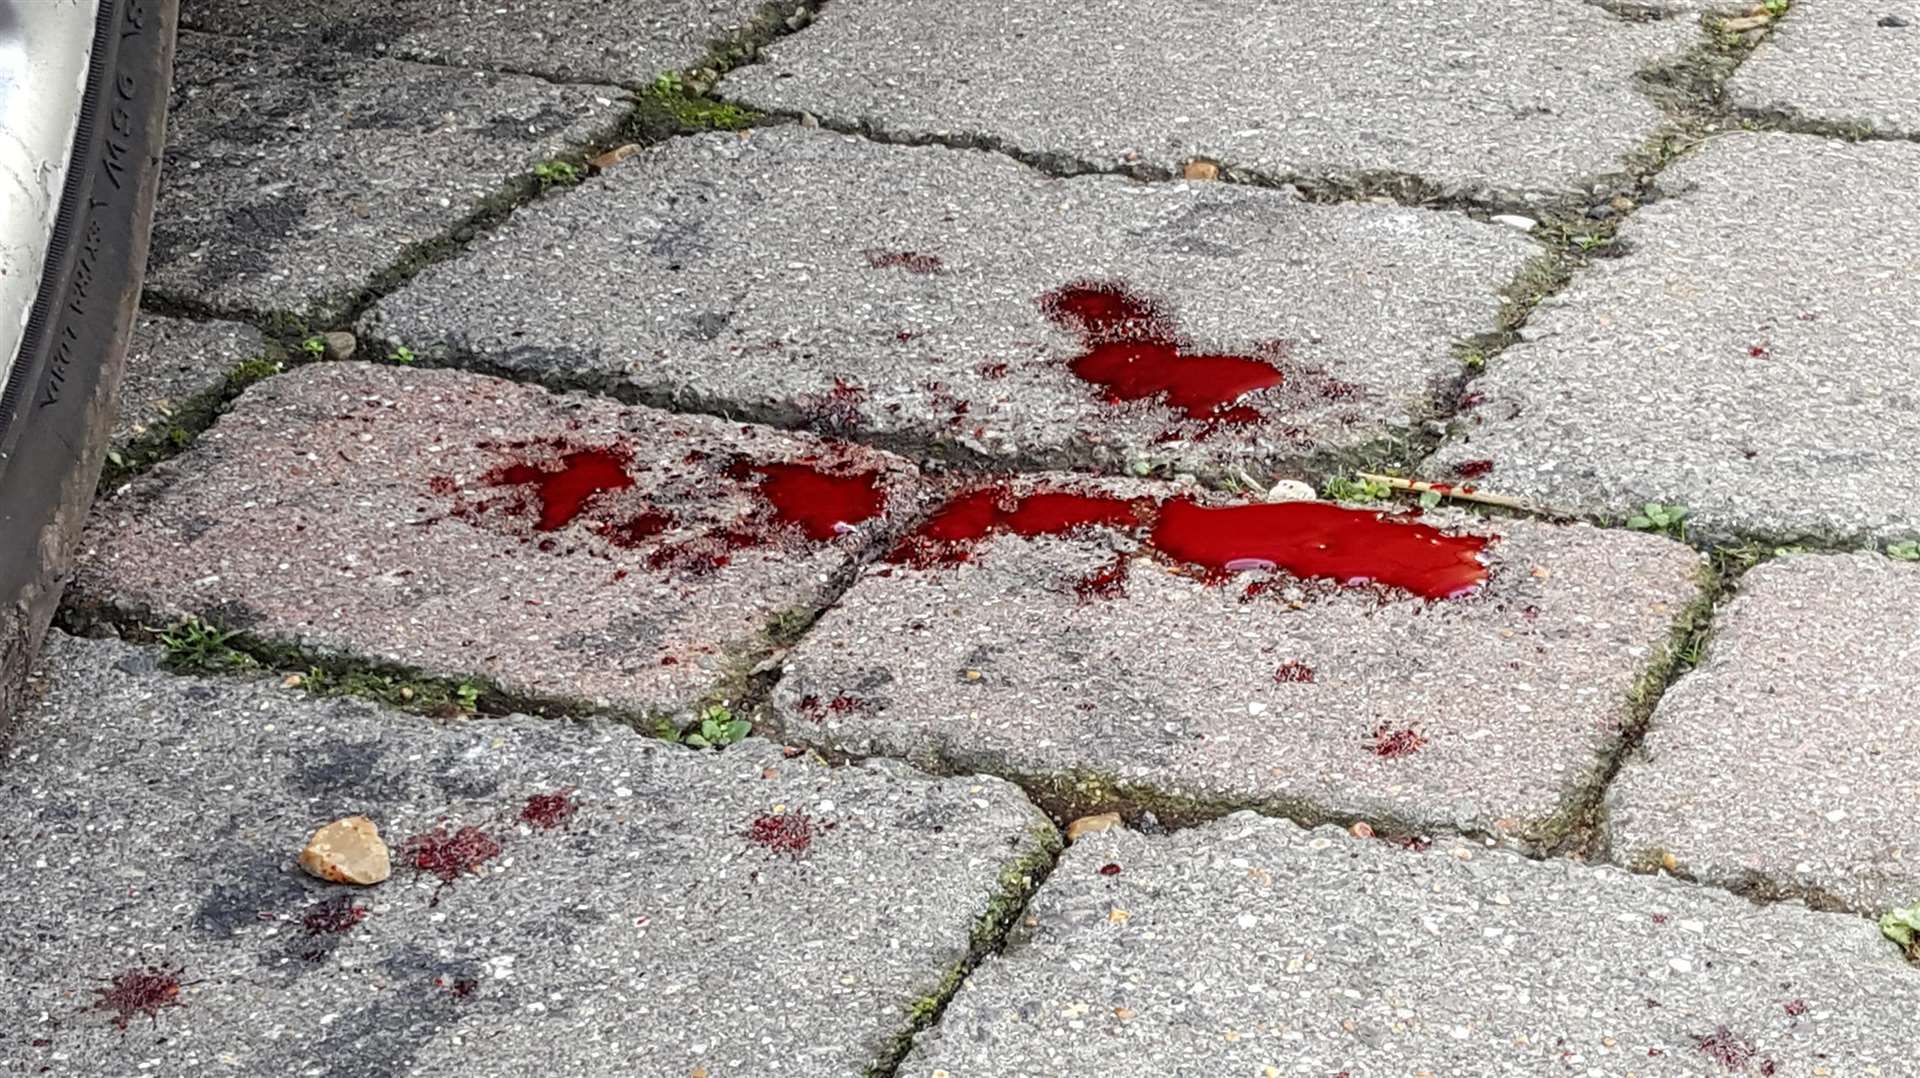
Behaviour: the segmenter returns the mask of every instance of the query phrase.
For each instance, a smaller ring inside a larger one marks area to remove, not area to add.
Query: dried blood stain
[[[1095,570],[1075,582],[1074,591],[1083,601],[1124,597],[1126,593],[1126,584],[1130,568],[1130,561],[1126,555],[1120,553],[1110,563]]]
[[[1787,1014],[1791,1016],[1798,1017],[1804,1015],[1808,1009],[1807,1005],[1803,1000],[1795,999],[1785,1004],[1784,1008]]]
[[[1118,864],[1114,863],[1107,863],[1098,870],[1101,875],[1110,877],[1120,874],[1122,870]]]
[[[803,811],[778,814],[763,814],[750,823],[747,835],[748,840],[778,853],[785,853],[797,858],[808,849],[816,834],[815,823]],[[823,831],[833,826],[829,824],[818,829]]]
[[[1261,418],[1257,410],[1235,403],[1251,392],[1282,384],[1285,375],[1268,362],[1246,355],[1204,354],[1185,351],[1170,319],[1156,305],[1118,283],[1085,281],[1071,284],[1040,297],[1041,309],[1056,323],[1079,334],[1085,351],[1068,365],[1079,379],[1101,387],[1103,398],[1112,404],[1157,398],[1191,418],[1248,424]]]
[[[530,795],[520,813],[520,820],[540,829],[552,829],[560,826],[577,812],[577,806],[570,797],[568,790],[559,790],[551,793]]]
[[[1754,1057],[1754,1050],[1751,1045],[1739,1038],[1724,1026],[1718,1026],[1712,1034],[1696,1038],[1696,1045],[1701,1052],[1731,1070],[1743,1070]]]
[[[1389,759],[1400,758],[1415,753],[1427,742],[1427,738],[1410,728],[1395,730],[1383,723],[1372,732],[1373,741],[1372,750],[1376,755]]]
[[[1461,462],[1454,467],[1454,472],[1462,478],[1480,478],[1490,473],[1494,468],[1494,462],[1489,459],[1475,459]]]
[[[1302,662],[1295,660],[1283,664],[1276,669],[1272,679],[1277,683],[1312,683],[1315,679],[1315,672],[1313,668]]]
[[[869,266],[876,269],[898,268],[914,274],[931,275],[943,270],[943,262],[938,256],[910,251],[888,251],[877,249],[867,249],[864,254]]]
[[[115,1011],[112,1025],[124,1031],[133,1017],[143,1014],[157,1022],[157,1011],[165,1008],[181,1006],[179,971],[150,966],[142,968],[129,968],[116,975],[108,987],[95,989],[100,996],[95,1009]]]
[[[449,834],[443,825],[410,838],[403,846],[403,855],[416,869],[433,874],[448,883],[454,882],[461,874],[476,871],[480,865],[502,852],[502,844],[479,828],[469,825]]]

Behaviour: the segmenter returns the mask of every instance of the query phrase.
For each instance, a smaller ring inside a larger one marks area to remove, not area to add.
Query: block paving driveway
[[[0,770],[0,891],[7,909],[0,1074],[106,1075],[871,1076],[1920,1075],[1920,954],[1881,926],[1920,902],[1920,302],[1920,4],[1909,0],[1530,0],[955,4],[931,0],[184,0],[171,143],[121,425],[66,610]],[[321,882],[295,863],[315,828],[366,815],[393,846],[393,878],[369,888]]]

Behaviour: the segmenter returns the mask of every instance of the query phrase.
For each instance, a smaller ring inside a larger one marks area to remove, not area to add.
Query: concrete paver
[[[380,273],[401,262],[410,245],[440,238],[540,162],[613,130],[625,110],[618,88],[556,85],[537,79],[366,58],[207,34],[180,33],[167,152],[149,265],[148,289],[174,300],[225,313],[287,311],[321,321],[341,313],[347,300]]]
[[[1159,839],[1113,829],[1074,843],[1029,907],[1022,938],[976,971],[899,1072],[908,1078],[1088,1074],[1114,1076],[1459,1074],[1724,1075],[1898,1074],[1911,1063],[1910,1035],[1894,1018],[1920,1004],[1920,978],[1866,919],[1783,906],[1759,908],[1724,892],[1565,861],[1532,862],[1494,850],[1438,847],[1424,854],[1245,814]]]
[[[1111,177],[1051,179],[993,153],[890,146],[797,127],[680,139],[649,150],[561,198],[529,207],[463,257],[428,271],[371,311],[364,330],[432,357],[674,405],[850,434],[879,444],[1014,463],[1122,468],[1144,458],[1202,469],[1333,459],[1379,443],[1431,412],[1434,392],[1459,374],[1452,343],[1496,327],[1503,288],[1537,249],[1514,231],[1452,214],[1389,207],[1306,205],[1281,192],[1210,183],[1146,185]]]
[[[1863,125],[1882,135],[1920,137],[1920,102],[1911,89],[1920,82],[1920,3],[1912,0],[1825,0],[1797,5],[1735,75],[1727,90],[1735,107],[1853,128]]]
[[[179,416],[220,391],[234,367],[263,355],[266,341],[252,326],[231,322],[204,322],[142,313],[136,321],[126,360],[126,372],[121,389],[119,417],[111,433],[114,448],[123,449],[133,442],[164,434]]]
[[[718,754],[681,749],[609,724],[512,719],[441,724],[344,700],[318,701],[270,681],[204,680],[154,672],[152,650],[55,636],[46,669],[47,699],[25,718],[0,780],[10,819],[0,838],[0,889],[10,920],[0,1001],[14,1018],[0,1040],[0,1067],[9,1073],[423,1076],[781,1074],[844,1078],[887,1060],[914,1007],[936,992],[1057,841],[1052,828],[1011,786],[989,778],[930,779],[893,763],[834,769],[753,740]],[[332,818],[366,813],[395,851],[394,877],[369,890],[321,883],[293,864],[311,831]],[[463,842],[423,849],[407,839],[437,833]]]
[[[1864,555],[1790,557],[1759,566],[1741,579],[1739,597],[1717,618],[1706,663],[1670,688],[1657,708],[1640,754],[1624,767],[1610,790],[1607,830],[1616,862],[1654,868],[1670,853],[1687,875],[1719,885],[1770,893],[1809,894],[1871,912],[1920,901],[1920,846],[1907,822],[1920,816],[1920,761],[1909,748],[1920,727],[1920,639],[1913,631],[1914,611],[1920,608],[1920,566]]]
[[[789,611],[811,609],[858,554],[915,502],[913,467],[879,452],[707,418],[677,416],[460,373],[347,363],[308,366],[257,384],[186,455],[164,464],[97,509],[73,595],[162,620],[193,612],[274,642],[416,667],[434,676],[491,678],[510,694],[592,700],[632,712],[680,714],[756,661],[768,625]]]
[[[262,0],[192,0],[184,18],[195,29],[302,42],[317,48],[377,53],[399,59],[536,74],[562,81],[644,85],[663,72],[688,68],[705,58],[710,44],[747,26],[761,6],[761,0],[629,0],[616,4],[580,0]]]
[[[935,0],[834,0],[806,32],[770,44],[761,63],[737,69],[720,84],[723,94],[758,106],[797,111],[903,138],[986,138],[1024,152],[1105,168],[1141,166],[1170,173],[1195,156],[1278,175],[1355,179],[1383,173],[1416,174],[1440,193],[1519,200],[1564,191],[1619,170],[1622,156],[1639,148],[1662,122],[1658,108],[1636,92],[1635,73],[1695,44],[1700,30],[1688,18],[1632,23],[1578,0],[1531,5],[1522,19],[1504,2],[1354,4],[1325,0],[1276,6],[1253,0],[1175,8],[1140,0],[1065,7],[948,4]]]
[[[1620,519],[1646,501],[1686,504],[1695,530],[1704,537],[1856,542],[1920,535],[1920,502],[1913,496],[1905,447],[1920,437],[1920,219],[1912,211],[1912,177],[1920,172],[1920,144],[1849,144],[1802,135],[1733,134],[1715,138],[1659,178],[1669,197],[1643,209],[1621,228],[1626,254],[1596,263],[1530,318],[1527,340],[1503,352],[1469,388],[1471,407],[1429,469],[1441,477],[1465,459],[1492,461],[1482,485],[1562,509]]]
[[[939,516],[863,575],[789,654],[773,702],[786,740],[854,753],[903,757],[923,764],[1017,775],[1073,804],[1133,799],[1163,815],[1254,805],[1305,818],[1364,819],[1402,833],[1458,829],[1547,844],[1564,834],[1636,714],[1635,695],[1660,664],[1674,623],[1699,594],[1700,556],[1675,542],[1630,533],[1449,516],[1449,530],[1495,537],[1485,549],[1487,581],[1474,595],[1428,602],[1399,589],[1351,588],[1251,568],[1290,561],[1271,545],[1306,535],[1300,555],[1347,550],[1360,555],[1350,572],[1386,579],[1432,541],[1407,525],[1356,511],[1331,524],[1284,513],[1340,514],[1324,505],[1258,506],[1208,514],[1161,503],[1152,526],[1132,524],[1133,509],[1078,529],[1021,527],[1060,511],[1061,491],[1149,498],[1147,485],[1098,488],[1058,476],[1021,479],[1001,504],[1012,511],[973,545],[924,545],[926,536],[964,531],[968,511]],[[1223,564],[1250,570],[1215,583],[1207,573]],[[1197,565],[1185,549],[1213,543]]]

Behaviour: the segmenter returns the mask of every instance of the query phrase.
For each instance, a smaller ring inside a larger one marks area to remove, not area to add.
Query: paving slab
[[[1797,5],[1729,81],[1728,94],[1731,103],[1742,109],[1856,129],[1864,127],[1881,134],[1920,137],[1920,103],[1911,88],[1920,82],[1920,2],[1906,0],[1825,0]]]
[[[860,436],[884,445],[1024,465],[1124,467],[1143,459],[1211,469],[1349,456],[1430,414],[1434,393],[1458,377],[1453,342],[1496,327],[1503,288],[1537,249],[1514,231],[1451,214],[1390,207],[1307,205],[1288,193],[1215,183],[1144,184],[1115,177],[1049,178],[997,154],[937,147],[899,147],[793,126],[669,141],[554,200],[529,207],[458,260],[429,270],[371,311],[362,330],[438,359],[665,403]]]
[[[772,700],[783,738],[828,749],[905,758],[929,766],[1015,775],[1074,812],[1127,803],[1173,818],[1255,806],[1307,819],[1364,820],[1402,835],[1454,829],[1546,845],[1564,834],[1636,715],[1636,693],[1663,662],[1670,629],[1699,593],[1700,556],[1673,542],[1633,533],[1451,515],[1420,525],[1311,502],[1218,509],[1219,499],[1192,501],[1143,485],[1098,485],[1052,475],[958,499],[870,568],[788,655]],[[1485,579],[1463,597],[1428,600],[1400,585],[1424,587],[1430,569],[1444,592]],[[1324,556],[1329,577],[1294,577],[1274,565],[1312,572]],[[1379,585],[1342,587],[1334,581],[1372,576]]]
[[[1051,825],[1009,785],[989,778],[932,779],[893,763],[836,769],[757,740],[702,754],[609,724],[512,719],[438,723],[347,700],[319,701],[270,681],[206,680],[154,672],[155,651],[56,636],[44,665],[45,700],[24,718],[0,779],[10,818],[0,843],[9,931],[0,999],[15,1018],[0,1041],[0,1062],[9,1073],[202,1075],[645,1075],[857,1075],[886,1059],[919,1004],[971,953],[975,931],[1002,913],[1057,842]],[[309,879],[294,862],[315,828],[350,813],[368,816],[394,850],[392,878],[366,889]]]
[[[1787,557],[1761,565],[1742,577],[1738,595],[1716,619],[1706,662],[1669,689],[1656,710],[1640,752],[1626,764],[1609,791],[1607,832],[1615,862],[1654,869],[1670,854],[1678,871],[1707,882],[1762,894],[1801,894],[1869,913],[1920,901],[1920,844],[1907,822],[1920,816],[1920,761],[1909,748],[1920,727],[1920,639],[1914,632],[1914,611],[1920,608],[1920,565],[1898,563],[1874,554]]]
[[[286,311],[321,322],[342,312],[348,299],[406,256],[409,246],[447,235],[536,164],[607,134],[617,126],[625,107],[618,87],[559,86],[539,79],[358,57],[203,33],[180,33],[164,175],[156,216],[146,287],[170,299],[220,313]]]
[[[1355,181],[1385,175],[1417,175],[1434,194],[1520,201],[1560,194],[1621,170],[1621,157],[1641,147],[1662,123],[1659,110],[1636,90],[1636,72],[1692,47],[1701,31],[1690,19],[1631,22],[1577,0],[1530,5],[1523,18],[1501,0],[1365,5],[1323,0],[1277,6],[1253,0],[1179,8],[1137,0],[1065,8],[946,4],[936,0],[834,0],[805,32],[769,44],[758,63],[734,70],[720,84],[724,95],[765,108],[808,112],[827,122],[862,126],[894,138],[979,138],[1068,165],[1174,172],[1196,156],[1274,175]]]
[[[1920,502],[1911,491],[1906,447],[1920,436],[1920,276],[1914,272],[1920,220],[1912,211],[1912,178],[1920,172],[1920,144],[1848,144],[1804,135],[1734,134],[1716,138],[1659,177],[1667,197],[1635,214],[1620,230],[1627,253],[1585,269],[1564,292],[1532,313],[1526,340],[1504,351],[1468,389],[1466,412],[1428,470],[1442,477],[1467,460],[1487,462],[1482,485],[1571,512],[1619,519],[1646,501],[1686,504],[1694,530],[1706,537],[1855,542],[1920,535]]]
[[[203,408],[224,388],[228,374],[241,364],[264,355],[266,341],[258,331],[244,323],[180,319],[143,313],[136,320],[126,359],[126,372],[121,387],[119,416],[111,435],[113,447],[122,451],[135,442],[163,436],[182,416]]]
[[[905,461],[872,450],[708,418],[675,416],[463,373],[344,363],[307,366],[255,385],[189,450],[97,507],[71,594],[81,601],[165,620],[192,613],[275,643],[413,667],[437,676],[489,678],[511,695],[591,701],[635,713],[681,714],[757,661],[769,624],[820,603],[834,581],[914,500],[916,473]]]
[[[194,29],[304,43],[317,47],[451,65],[530,73],[561,81],[645,85],[664,72],[688,68],[706,59],[711,44],[749,27],[762,6],[762,0],[629,0],[616,4],[580,0],[274,0],[190,0],[182,19]]]
[[[1893,1018],[1920,1005],[1920,977],[1866,919],[1784,905],[1759,908],[1725,892],[1560,860],[1536,862],[1493,850],[1459,847],[1416,853],[1332,830],[1304,831],[1286,821],[1243,814],[1159,839],[1114,829],[1075,842],[1028,908],[1024,929],[1003,957],[983,962],[898,1072],[904,1078],[1094,1074],[1106,1076],[1512,1074],[1651,1075],[1896,1075],[1912,1064],[1911,1033]]]

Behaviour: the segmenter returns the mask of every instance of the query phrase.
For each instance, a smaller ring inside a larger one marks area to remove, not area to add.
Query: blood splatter
[[[1315,672],[1312,667],[1302,662],[1295,660],[1284,663],[1274,671],[1273,680],[1278,684],[1295,683],[1312,683],[1315,679]]]
[[[1487,569],[1478,556],[1489,540],[1482,536],[1451,536],[1425,525],[1387,520],[1379,511],[1354,510],[1315,501],[1206,507],[1183,499],[1163,503],[1149,542],[1166,555],[1220,574],[1258,568],[1279,568],[1299,577],[1323,577],[1344,584],[1376,583],[1398,588],[1429,599],[1457,598],[1472,592],[1487,580]]]
[[[1372,731],[1372,752],[1381,757],[1391,759],[1401,758],[1415,753],[1427,742],[1427,738],[1411,728],[1395,730],[1388,724],[1382,724]]]
[[[746,837],[752,842],[777,853],[784,853],[797,858],[808,849],[815,836],[815,822],[803,812],[763,814],[751,822]],[[819,828],[824,831],[831,828],[831,823]]]
[[[1481,478],[1494,470],[1494,461],[1487,459],[1475,459],[1461,462],[1455,465],[1453,471],[1462,478]]]
[[[772,505],[775,521],[799,527],[809,538],[818,541],[828,540],[880,514],[886,503],[877,472],[863,471],[846,474],[832,474],[809,462],[752,465],[750,472],[763,478],[756,489]]]
[[[523,461],[500,467],[482,477],[482,482],[494,486],[534,485],[540,508],[536,530],[555,531],[573,521],[596,494],[631,487],[633,482],[626,469],[632,457],[626,450],[617,448],[592,448],[568,452],[561,457],[557,466],[545,466]]]
[[[1089,527],[1135,528],[1152,501],[1058,491],[1044,491],[1017,498],[1004,487],[985,487],[968,492],[951,500],[889,553],[889,561],[925,567],[957,564],[969,559],[972,545],[996,532],[1009,532],[1027,538],[1066,534]]]
[[[1669,922],[1671,915],[1657,913],[1651,915],[1652,922],[1657,925],[1663,925]]]
[[[665,512],[649,509],[622,520],[601,525],[598,529],[599,534],[614,546],[629,549],[644,545],[647,541],[665,532],[674,526],[674,518]]]
[[[1009,367],[1004,363],[986,363],[979,366],[976,371],[984,380],[1000,380],[1008,375]]]
[[[1076,581],[1074,587],[1076,594],[1084,601],[1119,598],[1125,595],[1131,560],[1124,554],[1119,554],[1110,562]]]
[[[859,698],[850,695],[842,694],[835,697],[829,702],[828,707],[833,712],[843,714],[849,714],[866,710],[867,706],[866,702]]]
[[[462,874],[476,871],[480,865],[498,855],[503,849],[498,841],[477,827],[469,825],[450,833],[442,825],[408,839],[403,846],[403,855],[416,869],[432,874],[451,884]]]
[[[143,1013],[156,1023],[158,1011],[165,1008],[182,1006],[179,996],[182,985],[178,978],[179,968],[169,970],[155,965],[142,968],[129,968],[116,975],[107,987],[94,989],[101,997],[95,1004],[96,1009],[116,1012],[111,1024],[122,1031],[126,1030],[131,1019]]]
[[[469,978],[456,979],[450,982],[442,978],[436,978],[434,982],[437,986],[445,987],[454,998],[461,1000],[465,1000],[471,997],[477,989],[477,980]]]
[[[938,256],[910,251],[888,251],[877,249],[867,249],[864,254],[869,266],[876,269],[898,268],[914,274],[929,275],[941,272],[945,263]]]
[[[1791,1016],[1798,1017],[1807,1013],[1808,1007],[1804,1000],[1799,999],[1795,999],[1788,1002],[1784,1005],[1784,1009],[1787,1014]]]
[[[1245,424],[1261,418],[1256,409],[1235,404],[1249,393],[1282,384],[1285,375],[1272,364],[1250,356],[1185,352],[1170,319],[1153,303],[1115,282],[1081,281],[1041,296],[1040,306],[1050,319],[1080,335],[1085,352],[1069,362],[1071,371],[1082,380],[1100,386],[1103,398],[1112,403],[1157,399],[1193,418]]]
[[[1720,1063],[1730,1071],[1744,1070],[1747,1064],[1753,1060],[1755,1052],[1751,1045],[1735,1035],[1723,1025],[1716,1028],[1712,1034],[1696,1038],[1696,1047],[1704,1054]]]
[[[532,827],[548,830],[561,826],[577,812],[577,806],[570,796],[571,790],[562,789],[554,792],[529,796],[518,817]]]
[[[1100,875],[1110,877],[1119,875],[1122,871],[1121,866],[1115,863],[1107,863],[1101,867],[1098,871]]]
[[[294,949],[300,958],[309,962],[318,962],[330,954],[335,942],[327,937],[342,935],[357,927],[368,914],[367,908],[356,905],[352,897],[344,895],[314,903],[302,914],[301,925],[308,939]]]

